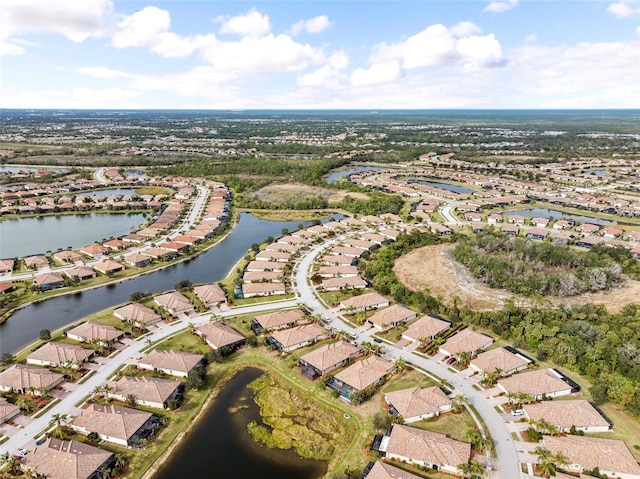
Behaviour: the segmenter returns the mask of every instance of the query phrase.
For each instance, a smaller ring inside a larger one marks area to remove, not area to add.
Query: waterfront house
[[[395,365],[388,361],[377,356],[373,355],[356,362],[337,374],[327,382],[327,386],[336,391],[344,399],[348,400],[350,395],[355,391],[359,391],[371,386],[375,386],[383,383],[389,375],[395,371]]]
[[[265,250],[258,252],[255,256],[256,261],[276,262],[280,262],[287,263],[291,258],[291,253],[280,251]]]
[[[205,356],[203,355],[179,351],[169,350],[154,350],[140,358],[137,362],[137,367],[141,369],[153,371],[179,377],[187,377],[189,372],[194,368],[205,364]]]
[[[95,270],[103,274],[108,275],[116,273],[124,270],[124,266],[117,262],[109,259],[96,263],[93,267]]]
[[[102,246],[97,244],[92,244],[94,245],[89,245],[82,248],[81,247],[79,251],[83,254],[92,258],[96,259],[102,257],[105,253],[106,249]]]
[[[403,418],[404,423],[408,424],[417,421],[430,418],[438,415],[442,412],[446,412],[452,410],[452,402],[446,394],[437,386],[426,388],[413,387],[386,393],[384,397],[388,407],[388,411],[392,414]]]
[[[141,254],[151,258],[160,260],[167,261],[176,257],[177,253],[173,251],[167,249],[155,247],[152,247],[141,251]]]
[[[58,273],[44,273],[36,276],[35,275],[34,282],[41,290],[49,290],[61,288],[65,286],[64,278]]]
[[[79,415],[70,420],[67,424],[71,429],[85,435],[96,433],[101,440],[124,446],[139,446],[141,440],[152,438],[160,427],[160,418],[149,412],[115,405],[101,405],[93,403],[81,410]]]
[[[296,325],[309,322],[309,320],[302,309],[293,309],[292,310],[288,310],[260,315],[253,318],[251,328],[255,334],[280,329],[290,328]]]
[[[124,256],[124,262],[132,266],[137,267],[142,267],[146,266],[151,263],[152,259],[149,256],[138,253],[132,253]]]
[[[111,326],[91,321],[87,321],[67,331],[66,334],[68,338],[76,340],[80,342],[90,343],[94,341],[97,341],[103,345],[107,345],[119,340],[124,336],[124,331],[119,330]]]
[[[188,298],[181,294],[175,291],[170,292],[154,297],[154,302],[174,316],[181,314],[187,314],[194,311],[195,309]]]
[[[53,257],[58,261],[71,264],[83,261],[83,257],[78,253],[72,250],[63,250],[65,251],[60,251],[53,253]]]
[[[0,275],[3,274],[8,274],[12,273],[13,269],[14,269],[15,263],[14,259],[0,259]]]
[[[0,372],[0,391],[5,392],[9,392],[13,391],[19,394],[24,394],[33,388],[34,394],[40,395],[42,391],[49,391],[59,385],[64,381],[64,376],[44,368],[21,364],[15,364]]]
[[[102,245],[106,248],[113,251],[123,251],[131,247],[131,243],[120,239],[114,239],[112,240],[107,241]]]
[[[241,286],[243,298],[247,298],[261,296],[281,295],[286,294],[286,285],[281,282],[274,282],[264,283],[246,283]]]
[[[113,312],[113,316],[130,323],[139,328],[145,328],[162,320],[162,317],[149,307],[134,302],[119,308],[116,308]]]
[[[247,271],[273,271],[282,272],[286,265],[286,263],[269,261],[250,261],[245,269]]]
[[[216,321],[199,326],[195,328],[195,333],[203,339],[211,348],[216,349],[227,348],[225,349],[234,350],[245,344],[245,337],[233,328],[220,322]]]
[[[55,438],[48,438],[44,444],[35,448],[33,452],[21,460],[23,469],[30,469],[40,476],[50,479],[101,479],[104,475],[103,471],[111,471],[115,466],[116,461],[113,453],[85,443],[76,441],[65,441]]]
[[[179,381],[167,379],[148,377],[135,377],[123,376],[116,382],[110,384],[114,388],[109,391],[109,397],[124,402],[133,397],[137,405],[161,409],[169,407],[169,401],[181,402],[183,397],[184,385]]]
[[[368,463],[359,479],[422,479],[422,477],[411,473],[387,463],[380,461]]]
[[[311,379],[315,379],[325,375],[338,368],[347,364],[362,353],[359,348],[345,341],[341,341],[325,345],[306,354],[300,358],[299,363],[301,367],[302,374]]]
[[[75,345],[53,342],[48,342],[27,356],[26,360],[27,364],[31,364],[40,366],[57,367],[67,364],[76,369],[82,364],[87,361],[95,354],[94,350]]]
[[[275,283],[282,282],[283,278],[283,273],[276,271],[245,271],[242,276],[242,280],[244,283],[259,282],[266,282]]]
[[[201,302],[208,308],[209,308],[226,304],[227,300],[224,290],[216,283],[210,283],[194,287],[194,292]]]
[[[46,268],[50,266],[48,259],[45,255],[34,255],[30,256],[25,256],[23,259],[26,268],[32,270],[38,270]]]
[[[85,281],[96,277],[96,273],[93,269],[83,266],[78,266],[68,269],[63,272],[66,276],[73,280],[80,281]]]

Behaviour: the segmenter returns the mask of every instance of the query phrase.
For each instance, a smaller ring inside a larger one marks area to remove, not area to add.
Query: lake
[[[409,183],[416,183],[433,187],[445,190],[454,192],[460,194],[465,194],[474,193],[475,190],[467,187],[445,183],[436,182],[423,180],[408,180]]]
[[[335,184],[337,181],[339,179],[346,176],[366,171],[374,171],[385,170],[386,168],[377,167],[359,166],[355,166],[357,167],[352,167],[346,170],[335,171],[328,176],[326,180],[327,184]]]
[[[96,196],[103,196],[105,197],[115,195],[121,195],[119,196],[128,195],[135,195],[137,194],[135,190],[131,188],[119,188],[115,189],[111,188],[112,189],[107,189],[91,191],[84,191],[76,195],[79,196],[85,196],[89,197]]]
[[[96,241],[129,234],[132,229],[137,229],[147,220],[144,213],[99,214],[98,213],[32,217],[3,220],[0,224],[0,258],[11,258],[55,251],[59,248],[65,249],[69,246],[75,249],[92,244]]]
[[[283,227],[293,231],[300,225],[309,226],[313,222],[277,222],[258,219],[250,213],[241,213],[237,224],[227,237],[202,254],[191,260],[176,264],[160,270],[121,282],[86,291],[54,298],[38,304],[32,304],[16,312],[4,323],[0,325],[0,353],[20,350],[37,339],[39,331],[44,328],[54,331],[94,313],[127,302],[134,291],[160,292],[173,289],[175,284],[183,279],[188,279],[193,283],[214,282],[223,280],[235,265],[246,253],[254,243],[260,243],[270,236],[277,237],[281,236]],[[322,220],[340,219],[345,216],[337,214]]]
[[[566,213],[545,208],[535,208],[531,209],[515,210],[502,213],[505,216],[519,215],[528,218],[532,218],[539,217],[557,220],[561,219],[571,221],[575,223],[589,223],[603,226],[604,225],[608,225],[617,224],[617,222],[591,217]]]
[[[327,462],[299,458],[293,450],[269,449],[255,442],[247,430],[247,425],[251,420],[261,421],[258,407],[252,399],[253,392],[246,386],[263,374],[261,370],[253,368],[240,371],[223,387],[215,401],[206,410],[195,427],[188,434],[171,454],[169,460],[153,475],[153,479],[161,479],[213,477],[277,479],[315,479],[323,477],[327,470]]]

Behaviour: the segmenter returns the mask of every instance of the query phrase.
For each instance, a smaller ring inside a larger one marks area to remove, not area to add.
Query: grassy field
[[[255,216],[260,219],[271,221],[281,221],[285,222],[300,221],[310,221],[323,219],[336,212],[333,210],[326,210],[322,209],[320,210],[248,210]]]

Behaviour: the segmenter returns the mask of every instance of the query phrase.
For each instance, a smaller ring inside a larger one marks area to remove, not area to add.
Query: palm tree
[[[558,431],[558,428],[548,422],[544,418],[540,418],[540,419],[534,422],[536,428],[539,433],[544,434],[556,435]]]
[[[463,412],[462,411],[469,403],[467,397],[461,394],[460,394],[452,398],[452,405],[455,413]]]
[[[402,372],[406,369],[407,365],[406,361],[402,357],[398,357],[395,362],[395,367],[397,372],[401,373]]]
[[[464,432],[462,438],[470,442],[475,450],[485,453],[491,449],[492,443],[489,439],[483,436],[480,431],[472,427],[468,427]]]
[[[61,414],[57,413],[52,416],[52,421],[55,422],[56,426],[54,430],[56,437],[61,438],[62,436],[62,423],[66,423],[68,416],[65,414]]]
[[[26,388],[26,393],[33,398],[36,394],[36,389],[34,386],[30,386]]]
[[[121,472],[126,465],[126,457],[123,453],[118,453],[114,455],[115,461],[115,467]]]
[[[484,372],[484,376],[481,383],[488,387],[493,387],[501,376],[503,372],[500,368],[496,368],[490,372]]]
[[[467,464],[461,464],[457,466],[458,471],[462,473],[464,478],[469,479],[481,479],[486,477],[487,473],[486,468],[481,464],[474,460],[470,460]]]
[[[458,362],[464,366],[467,367],[471,359],[471,353],[467,351],[462,351],[458,356]]]

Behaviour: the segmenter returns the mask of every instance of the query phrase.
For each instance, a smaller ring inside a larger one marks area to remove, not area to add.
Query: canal
[[[312,222],[278,222],[261,220],[249,213],[241,213],[237,224],[228,236],[206,252],[193,259],[147,274],[132,279],[86,291],[53,298],[38,304],[32,304],[18,311],[0,326],[0,353],[20,350],[37,339],[40,329],[55,330],[102,310],[129,301],[131,293],[148,291],[153,293],[173,289],[175,284],[182,279],[189,279],[192,283],[213,282],[223,280],[233,267],[254,243],[260,243],[270,236],[281,237],[283,228],[294,230],[300,225],[309,226]],[[335,215],[324,220],[341,219],[343,215]]]
[[[327,462],[299,458],[292,450],[269,449],[255,442],[247,430],[247,424],[253,420],[261,422],[259,408],[252,399],[253,393],[247,386],[262,374],[261,370],[253,368],[240,371],[223,387],[215,401],[208,408],[195,426],[172,453],[168,461],[154,474],[153,479],[161,479],[213,477],[277,479],[315,479],[323,477],[327,470]]]

